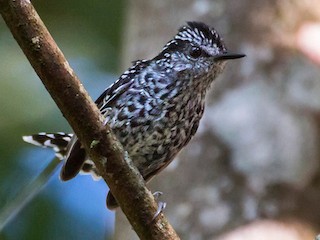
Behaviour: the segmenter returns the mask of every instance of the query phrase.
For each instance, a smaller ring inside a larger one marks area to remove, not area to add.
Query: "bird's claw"
[[[158,207],[156,212],[153,217],[151,222],[155,220],[159,215],[166,207],[166,202],[163,202],[159,201],[158,203]],[[163,193],[159,191],[157,191],[153,193],[153,195],[155,199],[156,200],[160,199],[159,198]]]
[[[155,200],[158,200],[161,195],[163,195],[163,192],[157,191],[152,194],[153,195]]]

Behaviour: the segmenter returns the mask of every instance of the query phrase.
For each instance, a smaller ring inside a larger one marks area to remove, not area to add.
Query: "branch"
[[[103,118],[98,109],[87,93],[76,75],[69,65],[67,61],[43,23],[35,10],[29,0],[0,0],[0,12],[7,25],[26,56],[48,91],[69,123],[94,162],[99,172],[108,185],[123,211],[136,232],[141,239],[179,239],[174,230],[162,213],[153,221],[153,217],[157,210],[157,205],[151,193],[145,186],[144,180],[128,156],[125,152],[108,125],[103,125]]]

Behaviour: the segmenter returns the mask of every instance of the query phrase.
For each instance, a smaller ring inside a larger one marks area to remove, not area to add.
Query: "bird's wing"
[[[130,68],[120,76],[120,78],[104,91],[98,98],[95,102],[100,111],[103,115],[107,115],[108,109],[112,109],[115,103],[131,86],[134,81],[135,76],[143,69],[148,65],[148,61],[144,60],[135,61],[135,65]],[[81,170],[88,172],[93,171],[96,177],[96,170],[93,164],[90,166],[93,168],[88,168],[88,166],[84,164],[87,159],[87,155],[84,148],[81,145],[76,135],[75,134],[71,142],[64,166],[62,168],[60,176],[62,180],[69,180],[76,176]],[[86,169],[83,168],[85,165]]]

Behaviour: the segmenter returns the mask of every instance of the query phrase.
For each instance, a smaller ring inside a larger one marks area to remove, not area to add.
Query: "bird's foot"
[[[166,207],[166,202],[163,202],[159,201],[158,203],[158,207],[157,210],[152,219],[153,222]],[[159,191],[157,191],[153,193],[153,195],[155,199],[156,200],[160,199],[159,198],[163,193]]]

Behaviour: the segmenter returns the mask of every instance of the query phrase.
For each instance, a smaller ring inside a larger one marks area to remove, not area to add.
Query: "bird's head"
[[[156,63],[161,64],[170,69],[177,72],[185,72],[188,74],[193,74],[195,77],[205,75],[214,77],[223,70],[226,60],[241,58],[245,56],[244,54],[236,54],[228,52],[224,43],[218,33],[214,29],[209,27],[205,24],[200,22],[187,22],[186,26],[181,27],[175,37],[165,45],[162,51],[154,60],[159,61]]]

